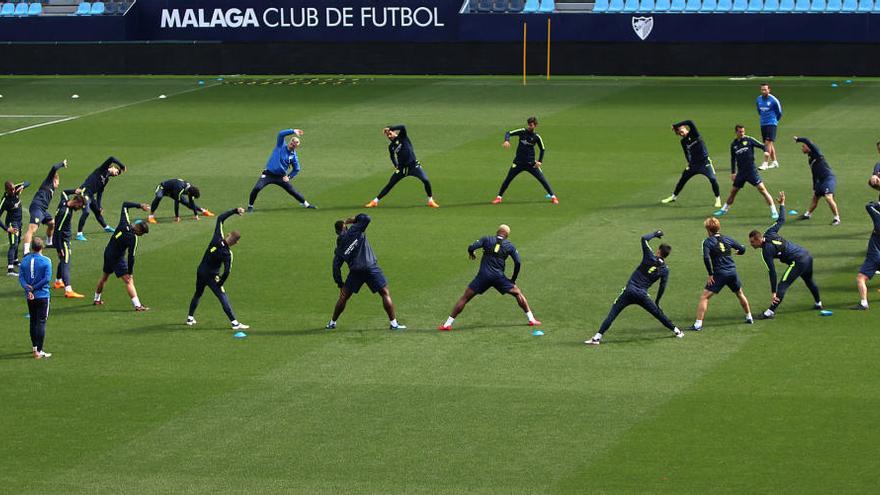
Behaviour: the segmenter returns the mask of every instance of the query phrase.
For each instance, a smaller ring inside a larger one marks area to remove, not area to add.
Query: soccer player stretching
[[[744,320],[748,324],[752,324],[753,320],[748,300],[745,295],[737,273],[733,255],[742,255],[746,252],[746,248],[732,238],[720,234],[720,221],[716,218],[707,218],[704,223],[708,236],[703,243],[703,259],[708,275],[707,282],[698,304],[695,323],[688,330],[700,331],[703,327],[703,321],[711,298],[726,287],[735,293],[746,315]]]
[[[520,271],[521,264],[519,255],[514,245],[508,239],[511,229],[506,225],[500,225],[495,236],[486,236],[479,239],[468,247],[468,255],[471,260],[476,260],[475,251],[482,250],[482,257],[479,271],[455,305],[445,324],[441,325],[438,329],[442,331],[450,331],[455,319],[463,310],[468,302],[477,295],[485,293],[489,288],[495,288],[500,294],[509,294],[516,298],[517,302],[526,315],[529,326],[540,326],[541,322],[536,320],[522,291],[516,286],[515,282]],[[508,279],[505,274],[505,260],[509,257],[514,261],[514,270],[512,276]],[[542,331],[536,329],[531,333],[536,336],[544,335]]]
[[[20,240],[22,224],[22,218],[21,197],[22,191],[31,184],[27,181],[16,183],[7,180],[4,185],[4,194],[0,200],[0,230],[7,232],[9,243],[9,248],[7,254],[7,276],[18,276],[14,269],[19,265],[18,255],[18,247]],[[4,225],[2,217],[4,211],[6,214],[6,222]]]
[[[54,246],[58,255],[59,261],[54,288],[59,289],[64,288],[66,298],[83,298],[84,296],[74,291],[71,285],[70,278],[71,243],[72,237],[72,222],[73,212],[83,209],[85,205],[85,198],[73,190],[66,190],[62,192],[55,219],[55,227]]]
[[[260,191],[269,184],[275,184],[284,189],[288,194],[292,196],[304,207],[310,209],[317,209],[312,205],[294,188],[290,182],[300,171],[301,167],[298,159],[297,150],[301,143],[299,137],[303,135],[303,131],[299,129],[285,129],[278,133],[275,146],[267,162],[266,167],[250,193],[248,208],[249,213],[253,211],[253,206]],[[285,144],[286,136],[292,136],[289,141]]]
[[[710,182],[715,199],[715,208],[721,207],[720,191],[715,172],[705,143],[692,120],[686,120],[672,125],[673,131],[681,137],[681,146],[685,156],[687,164],[671,196],[660,201],[667,204],[675,201],[688,181],[696,175],[705,175]]]
[[[868,310],[868,304],[867,293],[868,295],[867,283],[880,269],[880,202],[871,202],[866,205],[866,209],[873,222],[873,230],[868,244],[866,257],[864,262],[861,267],[857,276],[857,285],[860,298],[860,303],[852,308],[859,310]]]
[[[49,358],[53,355],[44,351],[43,346],[45,338],[46,323],[49,315],[49,308],[50,294],[49,285],[51,280],[52,266],[50,259],[42,255],[44,245],[42,239],[36,238],[32,241],[32,252],[24,257],[19,278],[20,285],[25,291],[29,314],[29,323],[33,354],[35,359]]]
[[[641,237],[642,260],[615,301],[608,315],[597,333],[592,339],[584,342],[589,345],[599,345],[603,336],[623,309],[632,304],[637,304],[646,310],[672,332],[676,338],[682,338],[685,334],[672,323],[659,307],[659,303],[664,293],[668,279],[668,268],[665,261],[671,251],[671,247],[667,244],[661,244],[657,252],[652,252],[649,241],[654,238],[659,238],[663,237],[663,232],[659,230]],[[656,300],[651,300],[647,290],[659,279],[660,283]]]
[[[233,256],[231,249],[241,238],[239,231],[233,231],[225,236],[223,232],[223,222],[234,214],[242,215],[246,211],[242,208],[236,208],[223,213],[218,216],[213,237],[203,256],[197,272],[196,290],[191,302],[186,324],[192,326],[197,323],[194,317],[195,312],[206,287],[210,288],[220,302],[223,309],[230,321],[233,330],[246,330],[249,326],[239,322],[235,316],[223,286],[231,271]],[[223,266],[223,275],[220,274],[220,266]]]
[[[811,218],[813,212],[817,207],[820,196],[825,198],[833,214],[832,225],[840,225],[840,220],[839,211],[834,196],[836,185],[836,178],[826,160],[818,148],[809,139],[801,137],[794,137],[795,141],[801,144],[803,153],[809,156],[809,163],[811,170],[814,192],[810,206],[801,218],[807,220]]]
[[[156,224],[155,213],[163,197],[167,197],[171,198],[174,204],[174,208],[175,222],[180,222],[179,206],[182,204],[192,210],[194,220],[199,220],[199,213],[209,218],[215,215],[210,211],[200,207],[195,203],[195,199],[200,198],[200,190],[192,184],[181,179],[169,179],[159,184],[155,191],[155,196],[150,207],[150,214],[147,221],[151,224]]]
[[[728,198],[724,205],[713,214],[718,217],[725,215],[734,202],[739,191],[748,183],[756,187],[770,207],[772,220],[777,220],[778,212],[772,198],[755,167],[754,148],[765,149],[763,145],[750,136],[746,135],[744,126],[736,124],[735,129],[736,137],[731,145],[731,177],[733,185]]]
[[[765,158],[760,167],[761,170],[766,170],[770,168],[778,168],[779,164],[777,160],[775,146],[778,124],[782,117],[782,109],[781,102],[771,92],[770,85],[765,83],[760,86],[760,94],[756,100],[757,113],[759,114],[762,137],[765,147]]]
[[[134,208],[139,208],[147,212],[151,211],[149,205],[130,202],[124,202],[121,211],[120,221],[104,252],[103,274],[98,283],[94,297],[93,305],[103,305],[102,295],[104,286],[110,275],[114,274],[124,282],[135,311],[146,311],[150,309],[142,305],[138,297],[133,278],[133,272],[139,237],[148,233],[149,229],[147,223],[138,221],[132,226],[127,209]]]
[[[388,183],[375,198],[364,206],[368,208],[378,207],[380,201],[399,181],[408,176],[414,176],[422,182],[427,196],[427,206],[434,208],[439,208],[439,204],[434,201],[431,184],[419,161],[417,160],[412,143],[408,136],[406,127],[402,124],[384,128],[383,132],[390,142],[388,147],[390,158],[395,170]]]
[[[813,280],[813,257],[807,250],[800,246],[779,236],[778,232],[785,223],[785,192],[779,192],[779,217],[775,224],[765,231],[762,236],[760,231],[754,230],[749,233],[750,245],[756,249],[761,249],[764,261],[768,269],[771,293],[771,306],[758,318],[763,319],[771,319],[775,317],[776,312],[788,289],[799,276],[804,281],[814,298],[814,309],[822,310],[822,304],[818,287]],[[781,279],[777,281],[774,259],[778,259],[788,266]]]
[[[502,202],[503,195],[515,177],[523,172],[529,173],[539,181],[546,191],[548,196],[553,204],[558,204],[559,201],[545,177],[542,171],[542,166],[545,153],[545,149],[543,141],[539,134],[534,131],[538,125],[537,117],[528,117],[526,127],[506,132],[503,147],[509,149],[511,136],[517,136],[519,140],[513,164],[501,186],[497,196],[491,204],[498,204]],[[536,160],[534,146],[539,148],[539,154]]]
[[[28,255],[32,239],[41,224],[47,224],[47,244],[51,245],[54,228],[54,220],[49,211],[49,207],[55,191],[60,182],[57,173],[62,168],[67,168],[67,161],[66,159],[61,162],[53,165],[49,173],[40,186],[31,202],[29,207],[30,221],[27,231],[23,234],[24,254]]]
[[[334,280],[341,292],[333,312],[333,316],[326,326],[327,330],[336,328],[337,320],[345,309],[348,299],[358,292],[365,283],[373,293],[378,293],[382,299],[383,305],[390,321],[389,325],[392,330],[405,330],[406,326],[399,324],[395,315],[395,309],[387,286],[387,282],[366,236],[365,231],[372,220],[368,215],[361,213],[355,217],[337,221],[334,226],[337,234],[337,246],[334,254],[332,271]],[[344,262],[349,266],[349,273],[344,283],[341,274],[341,268]]]
[[[102,216],[103,211],[101,203],[104,191],[109,180],[112,177],[118,176],[126,170],[126,166],[113,156],[109,157],[85,179],[78,192],[83,195],[86,202],[79,221],[76,241],[86,241],[87,239],[83,233],[85,224],[89,216],[90,209],[94,213],[95,218],[106,232],[111,233],[115,230],[107,224]]]

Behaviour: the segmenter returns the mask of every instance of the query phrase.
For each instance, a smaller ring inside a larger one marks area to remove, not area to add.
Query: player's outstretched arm
[[[281,147],[285,145],[285,138],[290,135],[296,133],[296,130],[292,128],[286,129],[279,131],[276,141],[276,147]]]
[[[801,143],[806,145],[809,148],[811,155],[818,156],[822,154],[819,149],[809,138],[795,136],[794,139],[797,143]]]
[[[657,230],[657,231],[643,235],[641,238],[641,247],[643,254],[643,261],[648,260],[654,260],[655,258],[654,254],[650,246],[649,241],[655,238],[659,238],[663,236],[662,230]]]
[[[343,262],[343,258],[338,255],[334,254],[332,265],[332,275],[335,282],[338,288],[343,288],[344,284],[341,274],[341,269]]]

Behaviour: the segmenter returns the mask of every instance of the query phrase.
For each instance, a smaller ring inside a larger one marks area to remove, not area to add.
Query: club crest
[[[653,17],[633,17],[631,23],[632,21],[632,26],[635,33],[641,40],[646,40],[652,31],[654,23]]]

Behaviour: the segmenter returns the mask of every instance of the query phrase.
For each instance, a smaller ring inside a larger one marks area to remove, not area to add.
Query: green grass
[[[824,204],[812,222],[788,224],[781,233],[814,253],[817,280],[833,318],[817,317],[805,286],[795,284],[775,321],[743,326],[737,300],[727,292],[712,300],[705,331],[678,341],[637,308],[624,312],[599,348],[584,347],[639,259],[638,237],[660,227],[673,247],[670,285],[662,305],[678,326],[689,326],[706,275],[699,252],[712,199],[707,182],[695,177],[676,205],[658,205],[677,181],[683,159],[670,123],[692,117],[705,135],[726,195],[729,145],[733,124],[743,122],[756,135],[755,82],[720,79],[562,78],[521,87],[514,78],[358,78],[357,83],[268,84],[276,79],[248,79],[255,84],[220,84],[211,77],[200,90],[194,78],[0,78],[0,115],[85,115],[75,120],[0,137],[0,178],[41,182],[51,164],[67,157],[72,165],[61,173],[63,187],[74,187],[110,153],[131,168],[110,183],[104,202],[109,223],[115,225],[121,200],[149,201],[157,182],[183,176],[203,188],[203,205],[216,211],[244,204],[281,127],[306,129],[297,188],[322,209],[304,212],[276,187],[263,190],[256,214],[227,221],[243,235],[227,290],[240,319],[253,327],[247,340],[235,341],[214,297],[205,294],[194,330],[183,325],[199,260],[214,227],[210,219],[172,224],[167,200],[158,212],[161,221],[141,243],[136,271],[139,293],[151,312],[135,315],[119,281],[109,281],[104,308],[55,297],[45,347],[57,355],[47,362],[30,360],[24,300],[14,279],[0,280],[0,491],[7,493],[673,493],[874,492],[880,482],[875,419],[880,405],[877,315],[844,310],[858,299],[853,283],[871,227],[862,205],[875,195],[863,184],[874,163],[880,83],[866,79],[832,90],[824,79],[780,79],[774,85],[787,110],[779,139],[781,168],[763,174],[772,192],[786,190],[790,207],[803,211],[812,192],[806,160],[789,136],[808,135],[822,148],[838,176],[843,225],[833,228]],[[338,294],[330,275],[335,219],[353,214],[385,184],[390,172],[382,126],[405,121],[442,209],[426,209],[420,184],[404,180],[374,213],[369,233],[407,332],[390,333],[377,297],[365,293],[354,297],[335,332],[322,330]],[[525,262],[519,282],[548,335],[533,339],[513,299],[490,293],[471,302],[450,334],[435,331],[476,270],[464,247],[506,222]],[[518,126],[537,113],[548,150],[544,168],[563,204],[547,204],[539,185],[527,175],[516,179],[502,206],[489,206],[513,156],[500,146],[504,130]],[[106,237],[90,219],[87,243],[74,244],[73,287],[90,296],[99,275]],[[723,223],[723,231],[745,243],[748,230],[769,226],[768,212],[756,192],[747,188]],[[756,314],[770,299],[766,271],[758,253],[751,250],[737,262]],[[0,133],[54,119],[0,117]]]

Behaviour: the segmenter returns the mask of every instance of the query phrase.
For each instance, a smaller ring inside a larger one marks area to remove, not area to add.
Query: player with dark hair
[[[816,145],[812,143],[808,138],[794,136],[796,142],[801,143],[802,152],[810,157],[808,161],[811,169],[814,193],[812,199],[811,205],[801,218],[807,220],[811,218],[813,212],[817,207],[820,196],[825,198],[832,212],[833,216],[832,225],[840,225],[840,219],[839,211],[834,196],[836,185],[836,178],[827,162],[825,158]]]
[[[108,226],[103,217],[103,209],[101,204],[104,191],[110,179],[119,175],[126,170],[126,166],[114,157],[110,156],[97,168],[88,176],[80,187],[78,191],[82,195],[86,202],[80,217],[76,239],[78,241],[87,241],[83,231],[91,210],[94,214],[97,221],[106,232],[111,233],[115,230],[112,227]]]
[[[866,206],[866,210],[871,218],[873,225],[873,230],[868,243],[866,258],[861,267],[857,276],[857,285],[860,298],[860,303],[852,308],[859,310],[868,310],[868,295],[867,283],[876,273],[880,272],[880,202],[869,202]]]
[[[138,237],[149,233],[149,227],[147,223],[139,220],[132,224],[129,217],[128,208],[139,208],[146,212],[150,212],[150,205],[131,202],[124,202],[121,210],[120,221],[104,252],[103,274],[98,283],[94,297],[93,305],[103,305],[102,295],[104,286],[110,275],[114,274],[124,282],[135,311],[146,311],[150,309],[141,304],[134,284],[133,273],[138,244]]]
[[[399,324],[395,315],[395,309],[387,286],[387,282],[365,233],[371,221],[370,217],[363,212],[354,217],[337,221],[334,226],[337,236],[337,245],[334,255],[332,268],[333,278],[340,291],[340,295],[333,312],[333,316],[325,327],[329,329],[335,329],[339,318],[346,306],[348,299],[358,292],[365,283],[373,293],[378,293],[382,299],[383,306],[388,316],[390,329],[395,330],[405,330],[406,326]],[[344,262],[349,266],[349,273],[344,283],[341,274],[341,268]]]
[[[731,145],[731,179],[733,183],[728,199],[714,215],[719,217],[725,215],[734,202],[739,191],[748,183],[756,187],[770,207],[772,220],[778,219],[778,212],[774,202],[755,166],[754,148],[765,149],[765,147],[751,136],[746,135],[744,126],[736,124],[735,129],[736,136]]]
[[[54,231],[54,220],[52,216],[49,212],[50,203],[54,196],[55,191],[60,182],[57,172],[62,168],[67,168],[67,159],[53,165],[49,173],[39,187],[29,207],[30,218],[30,222],[26,231],[23,236],[22,240],[24,244],[24,255],[28,254],[31,246],[31,242],[40,225],[47,224],[47,244],[51,245]]]
[[[760,166],[760,170],[766,170],[770,168],[778,168],[779,164],[777,160],[775,146],[778,124],[782,117],[782,105],[778,98],[771,94],[770,84],[764,83],[760,87],[760,94],[756,100],[757,113],[759,114],[762,138],[766,149],[764,161]]]
[[[621,291],[604,322],[592,339],[584,342],[589,345],[599,345],[605,332],[609,329],[616,318],[627,306],[634,304],[641,306],[671,331],[676,338],[682,338],[684,334],[663,312],[659,306],[660,301],[667,285],[669,272],[666,260],[672,250],[668,244],[661,244],[656,252],[652,252],[649,241],[654,238],[659,238],[663,237],[663,232],[659,230],[641,237],[642,260],[640,264],[632,274],[627,284]],[[657,295],[655,300],[651,300],[647,290],[659,279],[660,283]]]
[[[31,185],[27,180],[20,183],[14,183],[10,181],[6,181],[4,185],[4,193],[0,200],[0,230],[7,232],[9,243],[9,248],[7,252],[7,276],[19,276],[14,269],[19,265],[18,250],[21,235],[22,221],[21,195],[23,190]],[[2,216],[5,211],[6,219],[4,224]]]
[[[316,209],[316,207],[308,202],[293,186],[291,182],[301,170],[297,150],[301,144],[300,138],[304,133],[299,129],[285,129],[278,132],[275,147],[270,155],[264,170],[250,193],[247,211],[253,213],[253,207],[260,191],[269,184],[274,184],[284,189],[288,194],[292,196],[304,207],[308,209]],[[292,136],[286,143],[284,139],[288,136]]]
[[[65,190],[61,192],[61,196],[55,217],[55,229],[54,244],[59,260],[54,289],[65,289],[65,297],[71,299],[83,298],[84,296],[74,291],[71,285],[70,277],[71,246],[73,213],[84,208],[86,201],[82,195],[77,193],[73,190]]]
[[[781,237],[778,233],[785,222],[785,193],[780,191],[778,200],[779,204],[779,218],[776,223],[763,233],[757,230],[751,231],[749,235],[750,245],[756,249],[762,249],[763,260],[768,269],[771,293],[771,306],[758,318],[763,319],[771,319],[775,317],[777,309],[782,302],[787,291],[797,278],[801,277],[814,297],[814,309],[821,310],[822,306],[819,290],[813,279],[813,257],[806,249]],[[777,280],[774,259],[778,259],[788,266],[781,279]]]
[[[705,175],[709,181],[715,198],[715,208],[721,208],[720,191],[714,168],[705,143],[694,122],[690,120],[685,120],[672,125],[673,132],[681,137],[681,146],[685,156],[687,164],[671,196],[660,201],[665,204],[675,202],[687,182],[696,175]]]
[[[463,310],[468,302],[478,294],[482,294],[491,288],[495,288],[499,293],[512,295],[526,315],[529,326],[538,326],[542,323],[535,318],[524,295],[515,283],[521,268],[521,262],[517,249],[508,239],[510,232],[510,227],[502,224],[498,229],[495,236],[485,236],[472,243],[468,248],[468,255],[471,260],[476,260],[476,250],[482,250],[482,256],[479,271],[455,305],[450,315],[444,324],[437,328],[442,331],[450,331],[455,319]],[[505,273],[505,260],[509,257],[514,261],[514,268],[512,276],[508,279]],[[545,335],[542,331],[536,329],[532,333],[536,336]]]
[[[412,176],[422,181],[427,198],[427,206],[434,208],[439,208],[439,204],[434,201],[431,184],[421,164],[416,157],[413,145],[408,135],[405,125],[401,124],[383,128],[383,132],[390,142],[388,148],[391,161],[395,171],[386,185],[375,198],[366,204],[366,208],[373,208],[378,206],[380,200],[390,192],[399,181],[408,176]]]
[[[234,214],[241,215],[246,211],[242,208],[235,208],[223,213],[218,216],[213,237],[204,254],[197,271],[196,290],[191,302],[186,324],[192,326],[197,323],[194,317],[195,312],[206,287],[210,288],[220,302],[223,309],[230,321],[233,330],[246,330],[249,326],[237,321],[223,286],[230,274],[233,258],[231,248],[238,243],[241,236],[238,231],[233,231],[224,236],[223,223]],[[220,272],[220,266],[224,268],[221,276]]]
[[[703,327],[703,321],[711,298],[722,291],[724,287],[728,287],[737,297],[745,313],[745,323],[752,324],[753,318],[750,309],[749,302],[744,293],[741,282],[738,276],[733,256],[745,254],[746,248],[735,240],[727,236],[720,234],[721,223],[717,218],[709,217],[704,223],[708,236],[703,243],[703,259],[708,275],[707,282],[699,301],[697,309],[695,322],[688,330],[700,331]]]
[[[151,224],[156,224],[155,213],[163,197],[170,197],[174,203],[174,208],[175,222],[180,222],[179,206],[182,204],[192,210],[194,220],[199,220],[199,214],[203,215],[207,217],[213,217],[214,213],[197,205],[195,199],[200,198],[200,192],[199,188],[190,183],[180,179],[169,179],[159,184],[156,189],[154,198],[150,207],[150,213],[147,222]]]
[[[868,185],[874,189],[880,191],[880,162],[877,162],[874,167],[872,174],[868,181]],[[876,144],[877,151],[880,153],[880,140]]]
[[[543,161],[546,150],[541,136],[535,131],[538,125],[538,118],[533,116],[528,118],[526,127],[508,131],[505,134],[503,145],[505,149],[510,149],[510,138],[515,135],[519,140],[513,164],[501,186],[497,195],[491,204],[500,204],[503,200],[503,196],[513,179],[521,173],[526,171],[538,180],[547,192],[547,196],[553,204],[558,204],[559,201],[545,177],[542,170]],[[536,158],[535,147],[538,147],[539,153]]]
[[[34,238],[31,244],[31,252],[24,257],[19,276],[19,283],[25,292],[29,313],[29,324],[33,355],[35,359],[49,358],[53,355],[43,350],[47,320],[49,315],[49,304],[51,296],[49,288],[52,274],[52,264],[50,259],[42,255],[44,244],[40,238]]]

